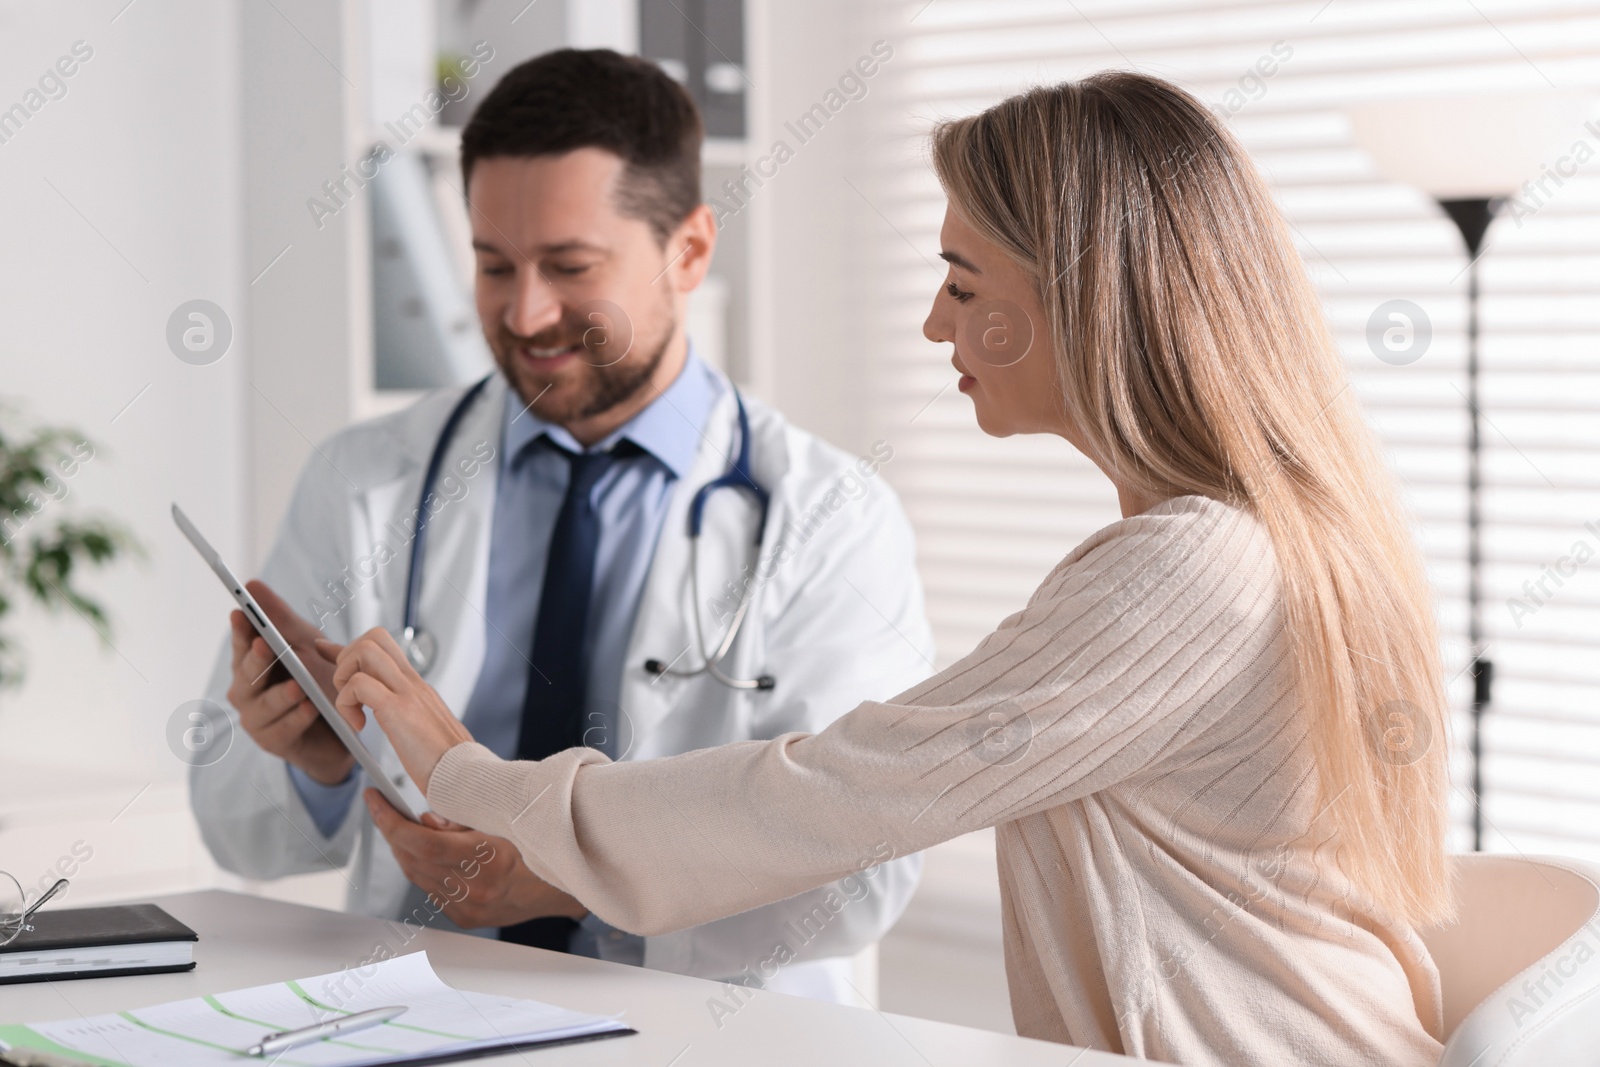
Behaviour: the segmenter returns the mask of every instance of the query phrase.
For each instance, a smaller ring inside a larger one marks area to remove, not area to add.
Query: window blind
[[[1591,3],[1527,0],[1219,2],[1168,0],[898,0],[875,9],[897,58],[886,70],[874,169],[856,177],[872,209],[861,214],[874,367],[871,406],[881,434],[897,448],[889,473],[920,536],[920,561],[943,663],[959,657],[1026,599],[1051,566],[1082,538],[1119,517],[1113,491],[1090,464],[1057,439],[986,439],[954,384],[948,349],[922,340],[919,327],[942,271],[934,257],[944,200],[926,164],[926,131],[935,119],[974,112],[1028,85],[1076,78],[1107,67],[1134,68],[1176,81],[1222,111],[1272,186],[1322,298],[1360,399],[1402,483],[1435,591],[1453,707],[1455,849],[1470,847],[1466,712],[1472,695],[1466,629],[1466,254],[1453,224],[1423,193],[1383,180],[1354,141],[1345,109],[1361,103],[1428,95],[1600,89],[1600,15]],[[1572,160],[1562,184],[1527,191],[1492,225],[1480,265],[1484,623],[1497,678],[1484,735],[1486,850],[1600,856],[1600,274],[1600,165]],[[1432,340],[1422,358],[1402,367],[1380,361],[1367,343],[1368,321],[1382,303],[1408,299],[1423,310]],[[1552,154],[1600,155],[1600,123],[1591,124]]]

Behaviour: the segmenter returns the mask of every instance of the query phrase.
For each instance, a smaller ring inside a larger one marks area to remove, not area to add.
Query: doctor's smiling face
[[[475,291],[478,314],[499,367],[535,414],[564,426],[586,445],[603,438],[649,404],[680,372],[688,349],[682,327],[687,297],[706,274],[715,244],[715,223],[704,204],[696,208],[664,238],[634,205],[644,180],[629,175],[621,157],[596,146],[531,157],[493,156],[475,162],[468,191],[477,264]]]

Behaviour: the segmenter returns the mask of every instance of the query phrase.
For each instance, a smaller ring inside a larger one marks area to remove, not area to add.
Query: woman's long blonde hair
[[[1223,125],[1192,97],[1158,78],[1108,72],[1012,97],[976,116],[942,123],[933,134],[933,163],[956,213],[1035,277],[1054,345],[1063,408],[1100,466],[1134,488],[1161,498],[1195,493],[1251,510],[1269,533],[1277,556],[1302,701],[1311,711],[1322,797],[1342,841],[1339,865],[1379,908],[1415,926],[1441,920],[1452,912],[1443,845],[1447,823],[1446,705],[1429,589],[1394,483],[1349,393],[1343,364],[1285,224],[1247,156]]]

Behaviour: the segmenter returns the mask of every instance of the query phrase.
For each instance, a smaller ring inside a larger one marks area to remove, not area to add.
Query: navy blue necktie
[[[538,760],[582,744],[589,660],[586,638],[600,531],[600,519],[593,503],[593,489],[614,463],[634,450],[627,441],[608,453],[572,453],[543,438],[570,463],[570,478],[552,535],[534,629],[528,684],[526,688],[516,756],[517,760]],[[500,940],[566,952],[577,923],[558,916],[533,919],[500,929]]]

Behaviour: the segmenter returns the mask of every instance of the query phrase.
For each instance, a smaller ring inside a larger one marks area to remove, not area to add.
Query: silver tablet
[[[175,523],[227,589],[256,630],[264,639],[293,679],[297,681],[339,739],[355,758],[369,780],[399,813],[414,822],[418,819],[401,795],[396,784],[388,779],[378,761],[362,741],[358,733],[342,717],[287,641],[220,556],[178,506],[174,503],[171,510]]]

